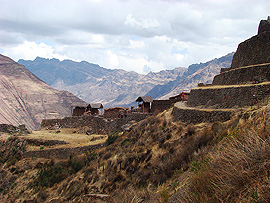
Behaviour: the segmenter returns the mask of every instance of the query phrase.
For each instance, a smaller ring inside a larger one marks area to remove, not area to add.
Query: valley
[[[69,112],[68,116],[58,117],[43,116],[39,131],[30,131],[28,123],[13,126],[8,123],[0,125],[0,202],[43,202],[50,203],[79,202],[115,203],[138,202],[189,202],[270,202],[270,103],[269,99],[270,93],[269,55],[270,17],[266,20],[261,20],[257,34],[241,43],[232,59],[231,67],[221,68],[221,64],[227,64],[227,57],[213,60],[205,64],[192,65],[178,76],[154,87],[147,94],[152,91],[153,97],[163,98],[180,90],[179,82],[186,84],[185,88],[190,87],[191,91],[165,100],[156,100],[149,96],[138,96],[139,108],[117,108],[108,113],[100,114],[98,110],[103,105],[85,104],[77,97],[65,91],[70,97],[58,100],[48,99],[51,103],[47,107],[44,97],[54,91],[58,96],[60,91],[52,89],[45,83],[27,71],[25,67],[1,55],[3,67],[6,61],[9,68],[4,68],[6,76],[13,72],[10,80],[1,80],[5,95],[11,92],[16,100],[1,99],[7,105],[19,103],[23,108],[13,108],[31,110],[31,103],[40,104],[48,112],[51,107],[55,111],[62,108]],[[21,83],[13,86],[9,85],[21,73],[25,73],[39,84],[48,87],[45,92],[40,86],[34,86],[41,94],[28,100],[21,98],[28,98],[28,94],[16,96]],[[140,76],[134,73],[116,70],[123,73],[121,82],[127,83],[126,74],[137,81]],[[105,77],[99,85],[103,87],[113,87],[116,82]],[[78,114],[71,116],[71,105],[75,99]],[[219,70],[216,76],[212,75],[213,66]],[[118,96],[119,104],[124,105],[121,101],[126,97]],[[65,61],[62,63],[72,63],[78,67],[78,62]],[[108,94],[113,89],[105,88]],[[36,59],[50,63],[47,59]],[[162,107],[169,104],[166,108],[159,108],[158,103]],[[55,58],[52,62],[56,62],[61,65]],[[64,112],[56,111],[63,116]],[[101,69],[105,72],[113,70]],[[198,83],[191,89],[193,83]]]

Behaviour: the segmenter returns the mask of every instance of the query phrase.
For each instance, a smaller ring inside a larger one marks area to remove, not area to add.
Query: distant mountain
[[[71,116],[71,102],[81,102],[83,101],[69,92],[56,90],[51,87],[29,71],[28,69],[9,58],[0,54],[0,123],[16,125],[25,124],[28,129],[38,129],[42,120],[46,118],[53,118],[67,116]]]
[[[130,72],[117,69],[114,70],[103,68],[95,64],[89,63],[84,61],[80,62],[76,62],[69,60],[60,61],[57,59],[46,59],[38,57],[34,61],[20,59],[18,63],[22,64],[36,75],[54,88],[71,92],[88,103],[99,102],[103,103],[104,107],[122,106],[127,107],[134,103],[134,102],[138,96],[149,95],[155,98],[159,98],[168,99],[168,97],[179,93],[184,90],[189,90],[194,87],[199,83],[210,83],[215,75],[219,73],[221,68],[229,68],[232,60],[233,53],[226,56],[204,63],[196,64],[192,65],[187,68],[176,68],[172,70],[164,70],[156,73],[151,72],[146,75],[139,74],[135,72]]]
[[[200,83],[203,83],[208,84],[212,83],[214,76],[220,73],[221,68],[229,68],[231,65],[232,60],[234,53],[235,52],[228,54],[227,55],[217,59],[214,59],[208,62],[204,63],[190,65],[187,70],[183,75],[178,77],[174,80],[164,85],[159,85],[155,87],[150,91],[146,94],[149,95],[153,95],[153,98],[157,99],[166,99],[183,91],[188,91],[195,87]]]
[[[120,106],[128,106],[135,101],[138,96],[142,96],[144,95],[157,85],[164,85],[180,76],[182,76],[187,69],[185,68],[176,68],[173,70],[161,71],[157,73],[150,72],[149,74],[145,75],[139,74],[135,72],[130,72],[118,69],[114,70],[103,68],[97,65],[86,62],[76,62],[69,60],[60,61],[57,59],[46,59],[37,57],[34,61],[26,60],[19,60],[18,63],[22,64],[32,72],[54,88],[64,90],[71,92],[82,99],[90,103],[101,102],[105,107]]]

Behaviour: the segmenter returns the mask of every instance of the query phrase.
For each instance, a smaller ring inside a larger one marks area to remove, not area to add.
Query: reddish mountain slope
[[[0,123],[16,125],[24,124],[31,129],[38,129],[42,119],[47,118],[51,118],[67,116],[71,114],[71,109],[70,107],[72,102],[81,102],[81,100],[69,92],[56,90],[52,88],[29,71],[23,66],[9,58],[0,54]]]

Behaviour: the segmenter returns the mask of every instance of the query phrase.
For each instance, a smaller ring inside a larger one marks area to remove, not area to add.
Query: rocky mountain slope
[[[146,94],[151,95],[153,95],[153,98],[166,99],[170,97],[178,94],[183,91],[189,91],[200,83],[204,83],[206,84],[211,83],[215,75],[219,74],[222,67],[223,68],[228,68],[230,67],[234,52],[220,58],[211,60],[211,61],[204,63],[190,65],[185,73],[180,77],[179,77],[172,81],[164,85],[159,85],[154,88],[149,92]]]
[[[0,123],[16,125],[25,124],[28,129],[38,129],[43,118],[51,118],[67,116],[71,114],[71,109],[70,107],[72,102],[80,102],[81,100],[69,92],[56,90],[52,88],[24,67],[6,56],[0,55]]]
[[[167,98],[173,94],[178,94],[183,90],[188,90],[201,82],[206,83],[212,81],[214,75],[218,74],[221,68],[226,68],[230,66],[233,54],[228,55],[211,61],[206,63],[196,64],[189,66],[189,68],[176,68],[172,70],[166,70],[155,73],[151,72],[146,75],[139,74],[135,72],[129,72],[122,70],[114,70],[106,69],[94,64],[89,63],[84,61],[80,62],[76,62],[69,60],[60,61],[57,59],[46,59],[37,57],[34,61],[20,59],[18,63],[22,64],[32,72],[53,87],[57,89],[66,90],[74,94],[87,102],[102,102],[105,108],[115,106],[130,106],[132,102],[134,102],[138,96],[146,95],[150,95],[154,98]]]
[[[94,64],[89,63],[84,61],[80,62],[76,62],[69,60],[60,61],[56,59],[46,59],[37,57],[34,61],[19,60],[18,63],[25,65],[28,69],[50,85],[55,88],[58,89],[70,91],[82,99],[90,103],[101,102],[105,107],[118,106],[128,106],[131,102],[135,101],[138,96],[145,94],[154,87],[159,84],[164,84],[169,81],[176,79],[176,77],[183,74],[186,69],[184,68],[178,68],[168,71],[162,71],[158,73],[150,73],[147,75],[143,75],[133,72],[129,72],[122,70],[114,70],[106,69]]]

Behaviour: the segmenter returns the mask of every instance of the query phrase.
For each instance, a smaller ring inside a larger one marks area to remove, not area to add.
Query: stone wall
[[[201,105],[212,106],[216,105],[221,108],[225,108],[240,107],[253,105],[268,98],[268,96],[270,93],[270,83],[261,83],[263,84],[246,85],[236,86],[238,85],[230,86],[225,86],[218,88],[213,87],[199,88],[192,89],[188,103],[191,106],[199,106]]]
[[[110,108],[104,109],[104,112],[103,117],[106,118],[113,118],[113,119],[127,116],[130,113],[132,112],[130,110],[129,112],[129,108],[117,107],[114,107]]]
[[[258,35],[254,36],[247,40],[239,44],[236,52],[233,57],[231,68],[236,68],[240,67],[253,65],[266,63],[270,63],[270,22],[263,19],[260,23],[259,28]]]
[[[137,122],[146,118],[151,114],[136,113],[132,113],[128,115],[127,116],[127,117],[115,119],[113,120],[106,119],[102,117],[94,116],[90,115],[86,116],[72,117],[66,117],[62,119],[46,119],[42,120],[41,127],[43,129],[53,129],[56,125],[62,128],[81,128],[86,126],[90,129],[86,130],[91,134],[108,134],[117,131],[121,131],[123,126],[127,124],[131,121],[135,121]]]
[[[230,119],[234,112],[235,111],[215,110],[209,110],[189,109],[183,109],[176,107],[174,107],[172,113],[172,114],[174,121],[180,121],[188,123],[186,124],[192,123],[196,124],[197,123],[208,123],[218,121],[224,122]]]
[[[258,83],[270,81],[270,64],[266,64],[262,65],[257,65],[234,69],[227,69],[227,71],[223,70],[220,74],[215,76],[212,84],[215,85],[231,85],[235,84],[254,83]]]
[[[154,100],[152,103],[151,109],[151,113],[155,114],[158,113],[163,112],[163,111],[168,109],[171,108],[174,103],[178,101],[179,100],[174,99],[176,100]]]

